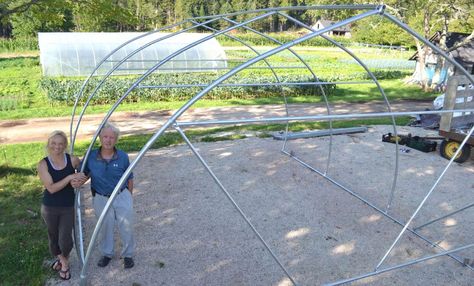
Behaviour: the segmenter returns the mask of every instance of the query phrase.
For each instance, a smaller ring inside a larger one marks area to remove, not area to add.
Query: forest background
[[[191,17],[229,13],[237,11],[261,9],[271,7],[320,5],[325,4],[363,4],[369,1],[277,0],[217,0],[213,1],[199,0],[39,0],[0,0],[0,37],[24,43],[26,49],[37,49],[36,37],[38,32],[98,32],[147,31],[170,25]],[[436,31],[451,31],[469,33],[474,37],[474,2],[470,0],[389,0],[383,2],[389,7],[389,11],[423,35],[428,38]],[[353,41],[368,43],[414,47],[418,44],[407,33],[394,33],[395,26],[387,21],[381,21],[375,17],[358,23],[352,27]],[[318,19],[341,20],[358,12],[351,10],[340,11],[330,10],[308,10],[306,11],[289,11],[290,15],[306,23],[315,23]],[[294,24],[284,19],[274,17],[260,22],[256,28],[266,32],[276,32],[297,29]],[[369,32],[375,28],[381,32],[374,34]]]

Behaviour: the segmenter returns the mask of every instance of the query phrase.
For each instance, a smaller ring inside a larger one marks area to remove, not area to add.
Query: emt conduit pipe
[[[291,53],[304,64],[311,74],[316,83],[320,83],[319,79],[316,75],[313,70],[305,60],[297,53],[293,49],[289,48],[288,49]],[[268,36],[249,27],[244,26],[244,28],[251,31],[272,41],[278,44],[282,45],[283,43],[279,41],[272,37]],[[319,84],[319,88],[324,99],[328,115],[330,114],[330,109],[327,97],[325,92],[323,88]],[[287,136],[289,128],[289,122],[286,122],[285,135],[284,141],[282,146],[282,150],[286,149],[287,140]],[[288,107],[287,98],[284,93],[282,93],[284,98],[286,116],[289,116],[289,111]],[[331,150],[328,154],[327,164],[329,165]],[[329,127],[332,131],[332,121],[329,121]],[[332,146],[332,134],[330,134],[330,146]],[[276,15],[282,15],[279,11]],[[236,22],[229,19],[232,23],[236,23]]]
[[[206,22],[199,25],[193,26],[165,36],[161,37],[150,42],[146,44],[141,47],[136,49],[126,56],[119,62],[105,75],[92,92],[88,97],[82,110],[79,116],[78,123],[75,130],[74,135],[75,137],[82,118],[90,102],[90,101],[100,88],[108,77],[124,63],[130,58],[134,56],[134,55],[152,45],[161,41],[172,37],[179,34],[184,33],[188,31],[203,25],[203,24],[210,23],[216,20],[215,18],[214,20],[210,20]]]
[[[84,161],[81,170],[82,172],[85,166],[89,155],[100,131],[108,119],[124,98],[145,78],[155,70],[165,63],[168,60],[173,58],[182,52],[220,34],[225,33],[236,28],[269,16],[274,13],[268,13],[263,15],[242,23],[233,27],[231,27],[213,35],[208,36],[197,41],[179,50],[168,56],[161,62],[153,67],[138,79],[114,105],[108,112],[96,131],[84,157]],[[85,274],[88,268],[88,261],[91,254],[92,248],[97,238],[98,232],[105,216],[110,207],[109,203],[114,201],[115,196],[115,189],[103,211],[98,221],[91,238],[91,243],[90,243],[86,254],[81,272],[81,284],[85,285],[87,277]],[[136,163],[134,164],[141,156],[139,156],[134,160],[130,166],[133,169]],[[118,185],[122,185],[124,184],[119,182]],[[181,112],[183,112],[190,107],[188,107]],[[168,123],[165,129],[170,125]],[[201,25],[207,24],[205,23]]]
[[[467,72],[463,67],[453,59],[448,56],[445,52],[430,42],[416,33],[416,32],[396,18],[391,15],[387,13],[382,15],[384,16],[394,23],[402,28],[406,31],[411,35],[419,40],[429,47],[459,69],[461,73],[463,73],[474,85],[474,77]],[[428,197],[431,194],[441,178],[464,146],[469,138],[473,133],[474,127],[473,127],[460,145],[459,148],[449,162],[449,163],[443,172],[428,193],[426,197],[420,204],[418,208],[414,213],[407,223],[404,229],[400,233],[395,240],[381,260],[375,268],[376,271],[380,267],[394,247],[405,231],[409,224],[413,219],[421,208]]]
[[[185,20],[178,23],[157,29],[131,39],[124,43],[114,49],[99,62],[88,77],[86,79],[82,85],[80,89],[76,95],[76,97],[71,117],[70,132],[70,139],[71,142],[70,151],[73,155],[75,139],[77,134],[78,125],[75,131],[73,134],[73,127],[74,119],[77,108],[79,101],[82,96],[85,89],[90,80],[96,72],[102,65],[102,64],[106,62],[111,62],[107,60],[118,51],[127,45],[135,41],[161,31],[173,28],[181,25],[191,21],[188,19]],[[83,113],[80,115],[78,121],[79,126]]]
[[[152,137],[144,146],[139,153],[137,157],[128,168],[115,188],[110,200],[113,200],[115,194],[122,184],[124,184],[126,178],[135,167],[138,161],[142,158],[144,154],[151,146],[164,132],[167,129],[191,106],[204,95],[214,88],[220,85],[222,82],[241,70],[284,49],[292,46],[300,42],[318,35],[314,33],[309,37],[302,37],[294,41],[262,54],[240,66],[237,67],[218,79],[190,100],[177,111]],[[339,118],[337,119],[344,118],[336,115],[331,116],[293,117],[288,117],[273,118],[261,120],[256,119],[244,120],[239,121],[240,123],[257,122],[263,121],[268,122],[282,120],[287,122],[290,120],[302,120],[319,119],[323,120]],[[133,85],[118,102],[116,106],[113,107],[114,110],[127,95],[149,74],[148,72],[136,82]],[[474,83],[473,78],[458,64],[454,60],[450,60],[443,52],[439,53],[446,58],[450,62],[457,67]],[[430,46],[430,43],[425,40],[407,27],[404,27],[402,22],[397,23],[397,24],[414,36]],[[377,6],[378,12],[396,23],[398,20],[387,14],[383,13],[384,6]],[[378,115],[358,114],[353,114],[346,118],[378,117]],[[373,15],[377,14],[377,12],[369,15],[361,14],[358,19],[351,18],[342,25]],[[406,114],[410,113],[401,113],[389,112],[387,113],[380,114],[380,117],[385,116],[392,116]],[[100,217],[93,234],[93,239],[101,224]],[[81,284],[85,282],[86,278],[84,268],[81,274]],[[327,31],[332,30],[339,26],[335,25],[324,30],[320,30],[321,34]],[[104,122],[108,119],[113,111],[112,109],[106,116],[99,129],[103,126]],[[454,252],[456,250],[451,250],[444,253],[437,254],[439,255],[449,255],[448,253]],[[453,112],[453,110],[436,111],[435,113]],[[229,121],[216,121],[215,124],[225,124]],[[376,275],[387,269],[383,269],[381,270],[375,271],[373,275]],[[209,124],[209,122],[202,122],[197,124],[190,123],[189,125]],[[301,9],[305,7],[292,7],[292,9],[286,9],[287,10],[292,10]],[[343,6],[331,6],[331,9],[338,9]],[[159,67],[159,64],[148,71],[151,72]],[[444,173],[444,171],[433,187],[434,188],[441,178]],[[251,12],[245,12],[233,13],[232,15],[247,13]],[[405,226],[405,230],[410,230],[408,226],[409,221]],[[186,124],[175,123],[179,126],[185,126]],[[286,10],[283,8],[275,8],[274,10]],[[97,140],[97,132],[93,140]],[[361,6],[353,6],[359,9],[361,9]],[[398,237],[393,244],[392,247],[396,244]],[[421,114],[424,112],[416,112],[416,114]],[[425,201],[428,198],[429,194],[425,197]],[[416,215],[416,211],[412,216],[412,218]],[[398,235],[401,236],[404,231],[403,231]],[[322,9],[325,8],[321,6],[318,8]],[[386,254],[390,253],[391,248]],[[421,209],[423,202],[419,207]],[[383,262],[383,258],[382,260],[378,266]],[[211,18],[209,17],[200,17],[203,18]],[[450,162],[445,170],[449,167]],[[464,110],[467,112],[472,110]],[[433,48],[436,52],[436,47]],[[166,59],[171,59],[171,56]],[[89,247],[88,254],[89,254],[90,248]],[[257,10],[260,12],[263,10]],[[282,15],[284,14],[278,13],[276,13]],[[472,128],[470,132],[472,134]]]
[[[81,284],[85,286],[87,277],[86,273],[88,268],[88,262],[100,228],[104,218],[120,187],[124,184],[126,179],[144,155],[144,154],[151,146],[171,125],[183,113],[198,100],[223,81],[234,75],[238,72],[255,63],[274,54],[307,40],[329,31],[329,29],[325,28],[313,33],[306,35],[286,44],[282,45],[264,53],[235,68],[219,78],[181,107],[149,140],[141,150],[134,161],[129,166],[117,184],[101,215],[95,228],[87,251],[84,264],[80,274],[81,280]],[[86,161],[93,144],[97,138],[99,132],[118,105],[141,81],[159,67],[161,63],[152,68],[135,82],[119,100],[109,111],[97,130],[85,156]],[[381,9],[368,11],[347,19],[336,24],[334,28],[340,27],[375,14],[379,14]],[[210,36],[202,39],[208,40],[206,38],[214,37],[236,28],[267,17],[275,13],[268,13],[254,18]],[[182,49],[164,59],[166,60],[172,58],[184,49]],[[200,40],[195,43],[196,45],[204,40]]]
[[[75,130],[72,133],[73,124],[73,120],[77,104],[79,99],[83,95],[83,90],[87,83],[103,62],[121,48],[136,40],[170,27],[166,27],[137,37],[125,43],[113,51],[101,61],[91,74],[82,85],[81,89],[74,105],[70,128],[71,140],[71,150],[73,149],[75,140],[81,121],[90,102],[90,101],[109,76],[122,64],[128,59],[136,54],[140,51],[155,43],[187,31],[196,27],[194,26],[166,36],[163,36],[135,50],[129,54],[119,62],[105,75],[87,99],[82,110],[81,110]],[[75,218],[79,231],[74,228],[75,245],[82,264],[84,264],[84,254],[83,241],[82,222],[80,208],[81,207],[80,198],[80,193],[75,190],[75,202],[74,206],[76,214]],[[90,153],[90,148],[97,138],[95,137],[92,142],[87,151],[86,156]],[[188,20],[180,23],[187,23],[190,20]],[[212,22],[212,20],[206,22]],[[170,26],[172,27],[178,24]],[[73,154],[73,151],[70,153]]]
[[[388,112],[392,112],[391,107],[387,97],[383,89],[375,76],[365,64],[364,62],[348,49],[342,45],[338,42],[332,39],[325,35],[320,36],[325,39],[341,49],[351,56],[368,74],[376,85],[381,94],[384,101],[387,106]],[[395,141],[395,160],[394,177],[392,183],[390,194],[386,209],[387,213],[391,205],[396,187],[397,180],[398,180],[399,159],[398,148],[399,150],[398,141]],[[315,32],[316,30],[286,14],[281,14],[289,19],[293,19],[294,22],[311,31]],[[392,124],[393,128],[394,136],[398,135],[396,126],[395,117],[391,115]],[[326,174],[329,167],[327,165]],[[332,143],[332,141],[329,142]]]
[[[78,118],[77,124],[75,129],[73,133],[75,113],[80,99],[82,96],[85,88],[93,76],[96,72],[102,65],[109,58],[114,54],[125,46],[137,40],[145,37],[160,31],[178,26],[185,23],[190,20],[186,20],[176,24],[161,28],[136,37],[126,42],[119,46],[114,49],[99,62],[88,77],[86,78],[76,96],[71,116],[70,129],[69,133],[70,135],[70,154],[73,155],[74,153],[75,140],[76,138],[78,129],[87,105],[85,105],[83,110]],[[74,202],[75,216],[75,225],[78,227],[73,229],[74,235],[74,242],[77,254],[82,265],[84,262],[83,236],[82,227],[82,216],[80,208],[81,206],[81,200],[80,193],[75,189],[75,198]]]

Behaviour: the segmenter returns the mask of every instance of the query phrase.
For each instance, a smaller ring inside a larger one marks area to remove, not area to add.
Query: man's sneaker
[[[106,256],[102,256],[99,261],[98,260],[97,266],[102,267],[106,267],[109,263],[111,260],[111,258]]]
[[[130,257],[125,257],[124,260],[124,268],[127,269],[132,268],[134,266],[134,262],[132,258]]]

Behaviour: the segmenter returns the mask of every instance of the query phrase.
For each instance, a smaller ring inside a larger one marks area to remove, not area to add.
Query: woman
[[[78,187],[84,183],[87,177],[82,173],[76,173],[75,169],[79,166],[80,162],[79,158],[65,153],[67,145],[67,138],[65,133],[61,131],[55,131],[50,134],[47,143],[47,156],[40,161],[37,168],[39,177],[45,187],[41,209],[41,214],[48,228],[49,247],[51,254],[57,258],[50,267],[59,273],[60,278],[68,281],[71,277],[68,258],[73,246],[72,230],[74,223],[74,188]]]

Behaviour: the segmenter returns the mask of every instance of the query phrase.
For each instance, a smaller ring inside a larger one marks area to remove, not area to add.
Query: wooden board
[[[445,95],[443,109],[447,110],[450,109],[456,110],[467,109],[474,109],[474,88],[468,87],[471,83],[469,79],[465,76],[453,76],[449,78]],[[453,117],[453,113],[443,113],[441,116],[439,134],[444,137],[458,141],[462,141],[466,136],[461,133],[457,132],[453,129],[459,126],[466,125],[474,123],[474,113],[464,113],[460,116]],[[467,144],[474,145],[474,139],[472,135]],[[463,86],[464,90],[458,90],[458,86]]]

